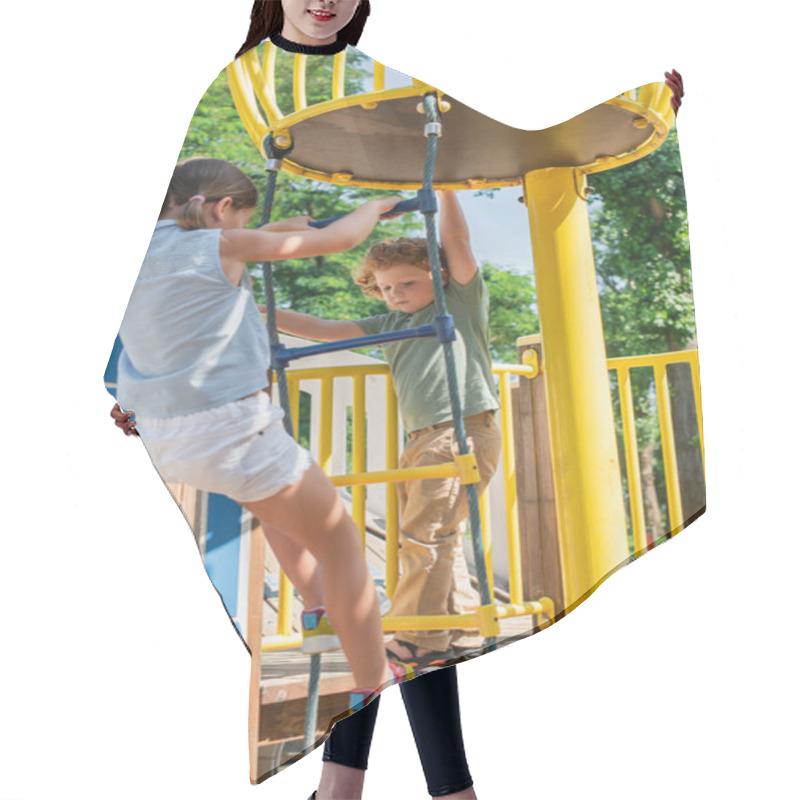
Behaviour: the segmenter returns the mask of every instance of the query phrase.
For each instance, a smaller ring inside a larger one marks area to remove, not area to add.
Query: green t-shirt
[[[467,284],[461,285],[451,278],[444,289],[448,311],[453,317],[457,338],[453,346],[464,417],[499,408],[491,363],[488,334],[489,297],[479,270]],[[443,347],[434,336],[389,343],[381,348],[390,367],[404,426],[408,432],[453,419],[448,390]],[[353,321],[367,334],[397,331],[432,323],[436,315],[435,304],[431,304],[412,314],[395,310],[385,314]]]

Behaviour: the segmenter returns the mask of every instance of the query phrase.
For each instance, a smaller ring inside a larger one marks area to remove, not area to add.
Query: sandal
[[[451,652],[446,652],[431,650],[420,653],[420,648],[412,643],[397,639],[392,640],[411,652],[411,658],[407,659],[403,658],[386,647],[386,654],[388,659],[395,663],[406,665],[419,669],[438,666],[445,666],[448,659],[452,657]]]

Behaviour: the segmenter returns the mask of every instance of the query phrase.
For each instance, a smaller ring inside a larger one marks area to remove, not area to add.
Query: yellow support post
[[[306,90],[306,66],[307,58],[305,54],[300,53],[296,53],[294,61],[293,82],[293,88],[294,110],[299,111],[307,107]]]
[[[488,488],[479,497],[479,507],[485,566],[486,564],[486,573],[489,578],[489,587],[490,597],[493,603],[495,598],[494,576],[493,563],[493,534],[491,522],[491,514],[490,495]]]
[[[290,403],[291,417],[293,425],[294,440],[299,441],[299,433],[300,423],[299,419],[300,401],[300,390],[299,381],[292,378],[292,376],[288,376],[288,388]]]
[[[702,414],[700,388],[699,365],[696,351],[690,362],[694,397],[699,440],[703,467],[705,470],[704,445],[703,421]]]
[[[332,99],[339,99],[345,97],[345,78],[346,56],[346,49],[338,53],[334,56],[333,63],[332,90]]]
[[[638,441],[636,431],[630,371],[627,367],[620,367],[617,371],[618,377],[621,411],[625,449],[629,499],[635,552],[641,555],[647,548],[647,539],[639,459]]]
[[[332,460],[333,412],[333,377],[326,377],[321,379],[320,404],[319,454],[319,464],[326,474],[330,476]]]
[[[667,492],[667,500],[670,534],[675,535],[682,530],[684,521],[680,491],[676,450],[667,376],[666,365],[662,363],[654,365],[654,370],[663,462]]]
[[[387,596],[392,599],[399,576],[399,521],[397,496],[394,484],[386,485],[386,573],[385,578]],[[386,373],[386,440],[385,444],[386,454],[386,470],[396,470],[399,458],[398,415],[398,405],[391,375]]]
[[[293,585],[287,576],[281,568],[279,571],[279,587],[278,602],[277,625],[277,634],[281,636],[286,636],[290,634],[292,629],[292,611]]]
[[[610,572],[628,559],[625,517],[603,333],[585,194],[585,176],[574,168],[550,168],[530,172],[524,178],[525,198],[530,218],[538,304],[542,331],[558,527],[567,608],[578,602]]]
[[[373,85],[373,91],[376,92],[384,90],[385,86],[385,65],[378,62],[374,62]]]
[[[518,507],[516,464],[514,445],[510,375],[506,372],[499,376],[500,415],[502,442],[503,476],[506,519],[509,579],[509,594],[512,603],[519,603],[523,601],[520,537]]]
[[[359,473],[366,471],[366,404],[365,399],[366,379],[364,375],[358,375],[353,378],[352,435],[352,472]],[[366,488],[364,484],[353,486],[351,491],[353,519],[360,531],[362,548],[366,545]]]

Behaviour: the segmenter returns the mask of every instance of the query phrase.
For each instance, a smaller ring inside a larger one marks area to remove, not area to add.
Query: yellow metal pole
[[[399,576],[399,536],[398,505],[396,491],[394,484],[388,484],[386,488],[386,519],[385,523],[386,531],[386,591],[389,598],[393,596]],[[391,376],[386,374],[386,470],[397,470],[399,455],[398,428],[398,404]]]
[[[492,603],[495,599],[494,588],[493,553],[493,541],[491,521],[491,508],[488,488],[479,496],[479,508],[486,573],[489,578],[489,590]]]
[[[306,90],[306,64],[307,58],[305,54],[300,53],[296,53],[294,58],[293,81],[293,88],[294,110],[299,111],[307,107]]]
[[[462,477],[461,483],[466,483],[463,478],[456,462],[446,462],[441,464],[392,470],[357,473],[330,476],[331,481],[336,487],[359,486],[378,483],[403,482],[413,480],[424,480],[445,477]],[[474,459],[474,454],[466,454],[465,458],[471,455]]]
[[[521,557],[520,550],[516,465],[514,445],[510,380],[510,374],[504,373],[499,376],[500,414],[502,441],[502,454],[508,557],[509,581],[509,593],[512,604],[523,602]]]
[[[544,353],[544,364],[553,455],[556,506],[567,607],[577,603],[610,572],[628,559],[624,508],[600,310],[586,201],[580,196],[585,193],[585,176],[573,168],[550,168],[527,173],[524,183],[532,236],[536,286]]]
[[[345,77],[346,55],[346,49],[338,53],[334,56],[333,63],[332,90],[332,99],[338,99],[345,96]]]
[[[291,634],[292,626],[292,611],[293,585],[281,568],[279,571],[279,587],[278,604],[277,627],[277,634],[283,636]]]
[[[320,406],[319,449],[319,463],[326,474],[330,475],[332,456],[332,441],[333,393],[333,377],[321,378]]]
[[[647,549],[647,541],[640,468],[639,457],[630,374],[630,370],[626,367],[621,367],[617,370],[619,383],[620,402],[625,448],[629,498],[635,553],[640,554]]]
[[[353,378],[352,459],[352,472],[357,473],[366,472],[366,408],[365,397],[366,379],[364,375],[358,375]],[[351,491],[353,519],[358,527],[361,535],[362,548],[365,548],[366,522],[366,488],[364,484],[353,486]]]
[[[373,91],[382,91],[385,87],[385,65],[378,62],[374,62]]]
[[[670,533],[674,535],[682,530],[684,521],[682,507],[678,469],[666,366],[665,364],[655,364],[654,369],[661,441],[666,486]]]
[[[288,378],[288,385],[293,432],[295,440],[299,442],[300,432],[299,410],[300,408],[300,390],[299,381],[293,379],[290,375]]]
[[[690,360],[691,373],[698,429],[698,433],[703,467],[705,470],[704,447],[704,437],[700,387],[699,364],[696,350]]]

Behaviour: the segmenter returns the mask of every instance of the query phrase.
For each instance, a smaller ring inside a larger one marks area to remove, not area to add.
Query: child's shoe
[[[387,647],[385,651],[391,665],[392,663],[412,667],[418,671],[434,667],[446,666],[448,662],[453,656],[450,651],[444,651],[424,650],[411,643],[395,638],[394,642],[408,650],[410,654],[409,658],[402,657],[393,651],[391,648]]]
[[[374,689],[353,689],[350,693],[350,713],[354,713],[364,707],[378,695],[378,691]],[[396,663],[389,661],[388,665],[393,677],[392,681],[388,685],[399,683],[414,677],[415,673],[413,668],[408,665]]]
[[[305,609],[302,613],[302,643],[301,652],[308,654],[314,654],[338,649],[342,646],[332,626],[323,607]]]

